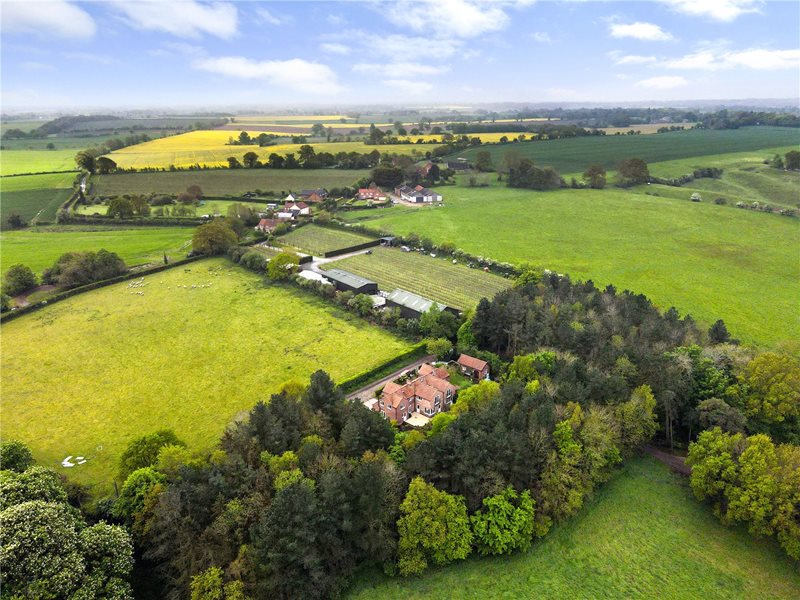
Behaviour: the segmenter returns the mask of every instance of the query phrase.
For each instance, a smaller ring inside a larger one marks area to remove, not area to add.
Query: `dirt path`
[[[56,285],[41,285],[25,293],[13,298],[15,305],[19,308],[29,305],[28,298],[31,295],[37,292],[48,292],[56,289]]]
[[[389,375],[376,382],[374,382],[348,395],[347,399],[356,399],[367,400],[373,397],[375,391],[383,386],[388,382],[399,376],[402,372],[419,367],[422,363],[433,361],[436,357],[432,355],[428,355],[412,363],[401,368]]]
[[[645,451],[652,456],[665,464],[677,472],[688,477],[691,473],[691,467],[685,464],[685,457],[675,455],[660,449],[653,446],[646,446]]]

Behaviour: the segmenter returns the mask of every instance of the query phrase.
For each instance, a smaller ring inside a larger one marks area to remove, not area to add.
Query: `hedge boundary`
[[[349,394],[385,375],[404,366],[408,363],[427,355],[427,351],[425,342],[419,342],[413,346],[411,350],[405,352],[371,369],[344,380],[337,385],[345,394]]]
[[[114,278],[98,281],[82,286],[63,291],[39,302],[11,311],[0,314],[0,323],[5,323],[24,315],[69,298],[76,295],[139,277],[156,273],[203,259],[208,257],[204,255],[199,255],[175,261],[165,265],[159,265],[150,269],[130,272]]]
[[[376,239],[368,242],[334,250],[323,253],[323,258],[329,258],[338,256],[352,252],[373,247],[380,245],[380,239]]]

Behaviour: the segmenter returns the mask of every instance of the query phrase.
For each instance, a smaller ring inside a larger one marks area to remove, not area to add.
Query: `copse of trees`
[[[115,253],[102,249],[98,251],[69,252],[62,255],[53,266],[45,270],[42,275],[42,284],[55,285],[63,289],[68,289],[119,276],[128,272],[128,268],[124,261]]]
[[[2,287],[2,293],[12,297],[22,294],[34,288],[38,285],[37,277],[30,268],[22,264],[11,265],[4,275]]]
[[[589,166],[583,174],[583,180],[591,189],[603,189],[606,184],[606,171],[602,166],[594,164]]]
[[[192,242],[193,252],[206,255],[216,255],[225,254],[233,246],[238,242],[238,236],[227,219],[218,218],[211,221],[196,228],[192,238]]]
[[[551,167],[538,168],[534,164],[533,160],[526,158],[522,158],[515,164],[509,168],[507,182],[508,187],[533,189],[538,190],[548,190],[557,189],[565,185],[557,171]]]
[[[616,184],[620,187],[628,187],[639,184],[644,184],[649,182],[650,178],[649,170],[647,164],[644,160],[637,158],[630,158],[622,161],[617,168],[617,179]]]

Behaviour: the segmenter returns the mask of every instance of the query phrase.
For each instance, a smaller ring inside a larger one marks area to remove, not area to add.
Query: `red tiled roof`
[[[419,369],[419,374],[424,376],[425,375],[434,375],[439,378],[449,380],[449,372],[445,369],[433,366],[425,362]]]
[[[465,354],[461,354],[457,362],[461,365],[475,370],[482,371],[488,366],[488,363],[484,361],[470,356]]]

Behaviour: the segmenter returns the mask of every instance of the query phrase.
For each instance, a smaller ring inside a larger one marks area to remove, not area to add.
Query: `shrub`
[[[23,293],[37,286],[37,280],[36,276],[30,268],[22,264],[17,264],[10,267],[5,274],[2,286],[2,292],[12,297]]]
[[[140,437],[130,442],[120,458],[119,467],[119,478],[125,480],[133,471],[156,464],[160,449],[165,446],[183,446],[187,445],[170,429],[163,429]]]
[[[66,289],[82,286],[94,282],[113,278],[127,273],[128,269],[123,260],[115,253],[102,249],[97,252],[70,252],[61,256],[51,268],[44,271],[42,281],[47,284],[54,284]]]

